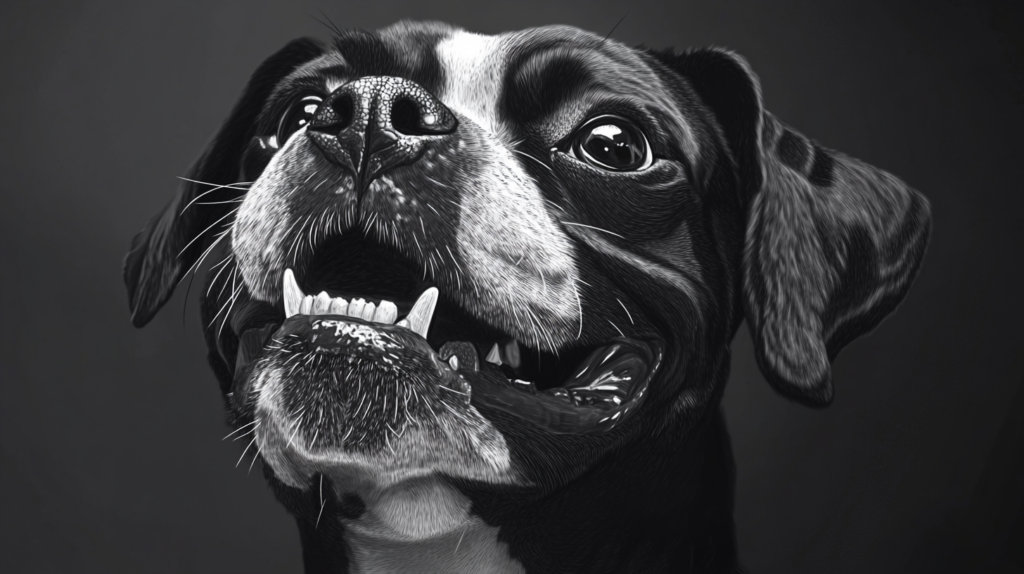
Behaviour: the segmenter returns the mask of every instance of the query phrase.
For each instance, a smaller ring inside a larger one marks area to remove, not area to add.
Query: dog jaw
[[[307,488],[314,474],[328,474],[339,488],[352,484],[369,483],[385,488],[419,477],[425,477],[437,473],[490,482],[511,484],[520,482],[511,467],[508,449],[503,436],[468,403],[468,392],[456,390],[452,380],[444,390],[426,385],[419,387],[411,409],[408,404],[411,389],[398,380],[399,391],[391,398],[396,417],[390,421],[379,419],[387,417],[388,403],[374,403],[369,388],[359,398],[366,409],[365,418],[359,419],[343,409],[357,404],[356,398],[332,412],[322,408],[315,413],[289,408],[288,394],[295,386],[324,384],[315,372],[307,379],[302,371],[286,365],[279,352],[272,352],[260,360],[253,372],[251,394],[254,405],[255,435],[258,450],[282,482],[296,488]],[[366,420],[382,428],[367,428]],[[328,425],[324,418],[336,420]]]

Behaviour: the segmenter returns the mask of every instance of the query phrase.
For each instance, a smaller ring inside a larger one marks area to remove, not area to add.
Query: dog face
[[[265,61],[171,203],[134,241],[124,267],[135,325],[146,324],[183,276],[211,254],[202,310],[211,360],[237,431],[249,430],[275,488],[309,493],[326,476],[337,492],[372,492],[440,477],[457,484],[533,497],[562,488],[621,449],[679,442],[716,407],[729,366],[728,344],[744,317],[749,322],[763,374],[778,391],[813,406],[831,402],[829,362],[847,342],[874,327],[905,295],[924,251],[928,230],[928,203],[889,174],[811,143],[763,110],[756,78],[741,58],[719,49],[676,53],[637,50],[569,27],[551,27],[493,36],[477,35],[440,24],[401,23],[377,32],[341,32],[330,46],[299,39]]]

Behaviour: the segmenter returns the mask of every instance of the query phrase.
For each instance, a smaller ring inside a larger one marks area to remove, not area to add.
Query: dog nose
[[[309,125],[308,134],[330,160],[350,170],[355,177],[357,189],[361,191],[381,173],[395,167],[415,162],[429,141],[453,132],[457,127],[457,120],[448,108],[418,84],[407,79],[387,76],[369,76],[346,84],[334,91],[320,107]]]

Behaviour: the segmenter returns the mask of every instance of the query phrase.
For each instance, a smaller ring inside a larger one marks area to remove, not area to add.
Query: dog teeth
[[[397,306],[392,302],[384,300],[377,307],[372,319],[373,322],[386,324],[393,324],[397,316]]]
[[[376,305],[372,302],[365,303],[365,305],[359,317],[368,321],[372,321],[375,314],[376,309]]]
[[[362,312],[366,304],[365,300],[361,298],[354,298],[350,301],[347,313],[348,316],[362,318]]]
[[[397,317],[397,307],[393,302],[384,300],[377,304],[358,298],[352,300],[351,304],[342,297],[331,297],[324,291],[317,295],[305,295],[297,283],[293,270],[289,268],[284,271],[282,281],[282,296],[286,318],[299,314],[306,315],[333,315],[350,316],[382,324],[394,324]],[[404,320],[398,324],[411,329],[409,321]],[[429,326],[429,318],[427,318],[424,330]]]
[[[325,314],[327,313],[331,303],[331,298],[324,290],[314,299],[312,306],[312,314],[319,315]]]
[[[437,301],[438,295],[438,291],[436,287],[430,287],[423,292],[417,300],[406,318],[409,324],[408,328],[425,338],[430,325]]]
[[[517,370],[521,363],[520,350],[518,341],[514,339],[510,339],[502,344],[500,351],[501,362],[510,366]]]
[[[284,304],[286,318],[297,314],[304,297],[304,294],[298,286],[292,270],[287,268],[283,275],[282,295]]]
[[[335,315],[346,315],[348,310],[349,305],[347,301],[343,298],[338,297],[332,299],[330,306],[328,309],[328,314]]]
[[[484,359],[488,362],[500,366],[502,363],[500,350],[498,344],[494,342],[494,344]]]

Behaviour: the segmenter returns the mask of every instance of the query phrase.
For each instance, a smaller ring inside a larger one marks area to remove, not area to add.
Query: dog
[[[833,400],[830,363],[845,345],[874,328],[904,298],[923,258],[930,230],[930,205],[920,194],[882,170],[825,148],[788,127],[763,108],[758,78],[740,55],[716,47],[678,52],[634,48],[571,27],[553,26],[487,37],[435,22],[402,22],[376,32],[339,30],[330,44],[296,39],[258,66],[232,111],[168,205],[133,239],[124,270],[133,323],[144,327],[189,272],[204,269],[201,310],[210,363],[222,390],[230,423],[299,527],[306,572],[567,573],[738,572],[733,516],[734,465],[720,404],[730,362],[730,341],[746,319],[760,369],[774,390],[800,403],[821,408]]]

